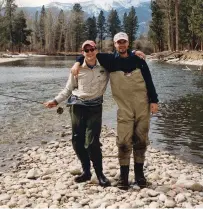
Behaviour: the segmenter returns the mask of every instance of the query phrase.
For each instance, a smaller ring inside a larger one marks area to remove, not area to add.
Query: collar
[[[84,61],[82,65],[83,68],[89,68],[87,64],[85,58]],[[98,60],[96,58],[96,63],[94,67],[96,67],[100,66],[100,64]]]
[[[118,51],[115,51],[114,54],[115,58],[121,58],[120,53],[119,55]],[[129,48],[127,51],[127,52],[129,56],[133,56],[134,54],[133,55],[132,50],[131,52]]]

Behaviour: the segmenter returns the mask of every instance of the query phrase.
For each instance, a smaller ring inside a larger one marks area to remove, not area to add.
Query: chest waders
[[[149,131],[150,113],[147,92],[146,85],[140,70],[137,69],[131,72],[133,73],[126,74],[121,71],[112,72],[110,75],[110,79],[112,94],[118,106],[117,119],[117,130],[118,138],[117,136],[118,155],[119,163],[121,167],[121,176],[123,181],[125,181],[121,183],[128,185],[128,177],[130,161],[130,156],[133,149],[134,162],[135,166],[141,163],[142,167],[141,175],[143,176],[143,165],[145,158],[145,154],[148,143],[149,145],[148,133]]]

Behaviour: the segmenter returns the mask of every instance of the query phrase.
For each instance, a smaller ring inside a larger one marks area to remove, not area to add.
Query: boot
[[[106,178],[102,171],[97,171],[95,170],[97,178],[98,178],[99,184],[100,186],[105,187],[111,186],[111,185],[110,181]]]
[[[74,181],[78,183],[86,182],[87,181],[91,179],[91,175],[90,171],[84,171],[82,174],[76,177],[75,177]]]
[[[135,179],[135,184],[139,186],[140,188],[144,188],[147,187],[147,181],[144,175],[143,169],[144,165],[143,163],[135,163],[134,167]]]
[[[75,177],[74,181],[78,183],[85,182],[91,179],[92,173],[91,175],[90,168],[90,162],[88,158],[82,160],[81,161],[83,172],[82,174],[76,177]]]
[[[128,180],[129,172],[129,167],[128,165],[126,166],[120,166],[120,175],[117,186],[119,187],[117,188],[124,190],[128,190],[129,186]]]

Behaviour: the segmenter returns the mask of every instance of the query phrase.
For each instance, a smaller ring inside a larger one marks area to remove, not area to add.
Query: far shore
[[[0,63],[12,62],[20,60],[23,60],[27,58],[0,58]]]
[[[199,51],[173,51],[175,52],[168,51],[164,51],[162,52],[154,53],[146,57],[150,60],[153,61],[157,61],[169,63],[173,64],[188,65],[198,66],[201,67],[197,69],[202,70],[203,70],[203,52]]]
[[[200,70],[203,70],[203,59],[199,59],[191,58],[191,57],[188,59],[184,59],[173,57],[170,58],[172,59],[161,59],[156,56],[147,55],[147,60],[154,61],[163,61],[167,63],[175,64],[186,65],[200,66]],[[15,55],[12,57],[0,57],[0,64],[3,63],[12,62],[20,60],[22,60],[26,59],[30,57],[41,57],[50,56],[48,55],[37,55],[31,54],[33,55],[20,56],[22,55]],[[71,54],[69,55],[64,55],[67,56],[72,56]],[[158,52],[156,55],[159,54]]]

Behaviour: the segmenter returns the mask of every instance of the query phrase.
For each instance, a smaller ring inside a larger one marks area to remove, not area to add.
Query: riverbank
[[[116,186],[116,182],[119,176],[119,167],[117,157],[116,137],[115,131],[104,126],[102,130],[101,139],[102,144],[104,172],[111,181],[112,187],[103,188],[99,186],[94,171],[92,170],[93,176],[89,182],[78,184],[74,182],[75,175],[80,174],[80,164],[72,148],[71,141],[71,130],[70,126],[63,126],[64,132],[53,140],[49,141],[43,140],[41,146],[29,147],[22,147],[19,154],[15,157],[18,161],[9,172],[0,172],[0,208],[14,207],[23,208],[28,207],[35,208],[100,208],[159,208],[203,208],[203,171],[201,167],[187,163],[164,151],[160,151],[153,148],[149,147],[146,155],[145,172],[146,177],[151,184],[148,188],[140,190],[140,188],[132,185],[134,177],[133,172],[133,158],[131,162],[130,176],[131,188],[127,191],[119,190]]]
[[[63,52],[51,54],[42,54],[26,53],[21,53],[23,54],[17,53],[13,53],[15,54],[9,53],[4,53],[0,52],[0,64],[3,63],[16,61],[21,60],[32,57],[39,57],[56,56],[77,56],[81,55],[81,52]]]
[[[163,52],[155,53],[147,57],[149,60],[153,60],[165,62],[169,63],[185,65],[189,65],[200,66],[199,70],[203,70],[203,52],[193,51],[179,51],[177,52],[165,51]]]
[[[11,62],[18,61],[19,60],[23,60],[27,58],[4,58],[0,57],[0,65],[2,63]]]

